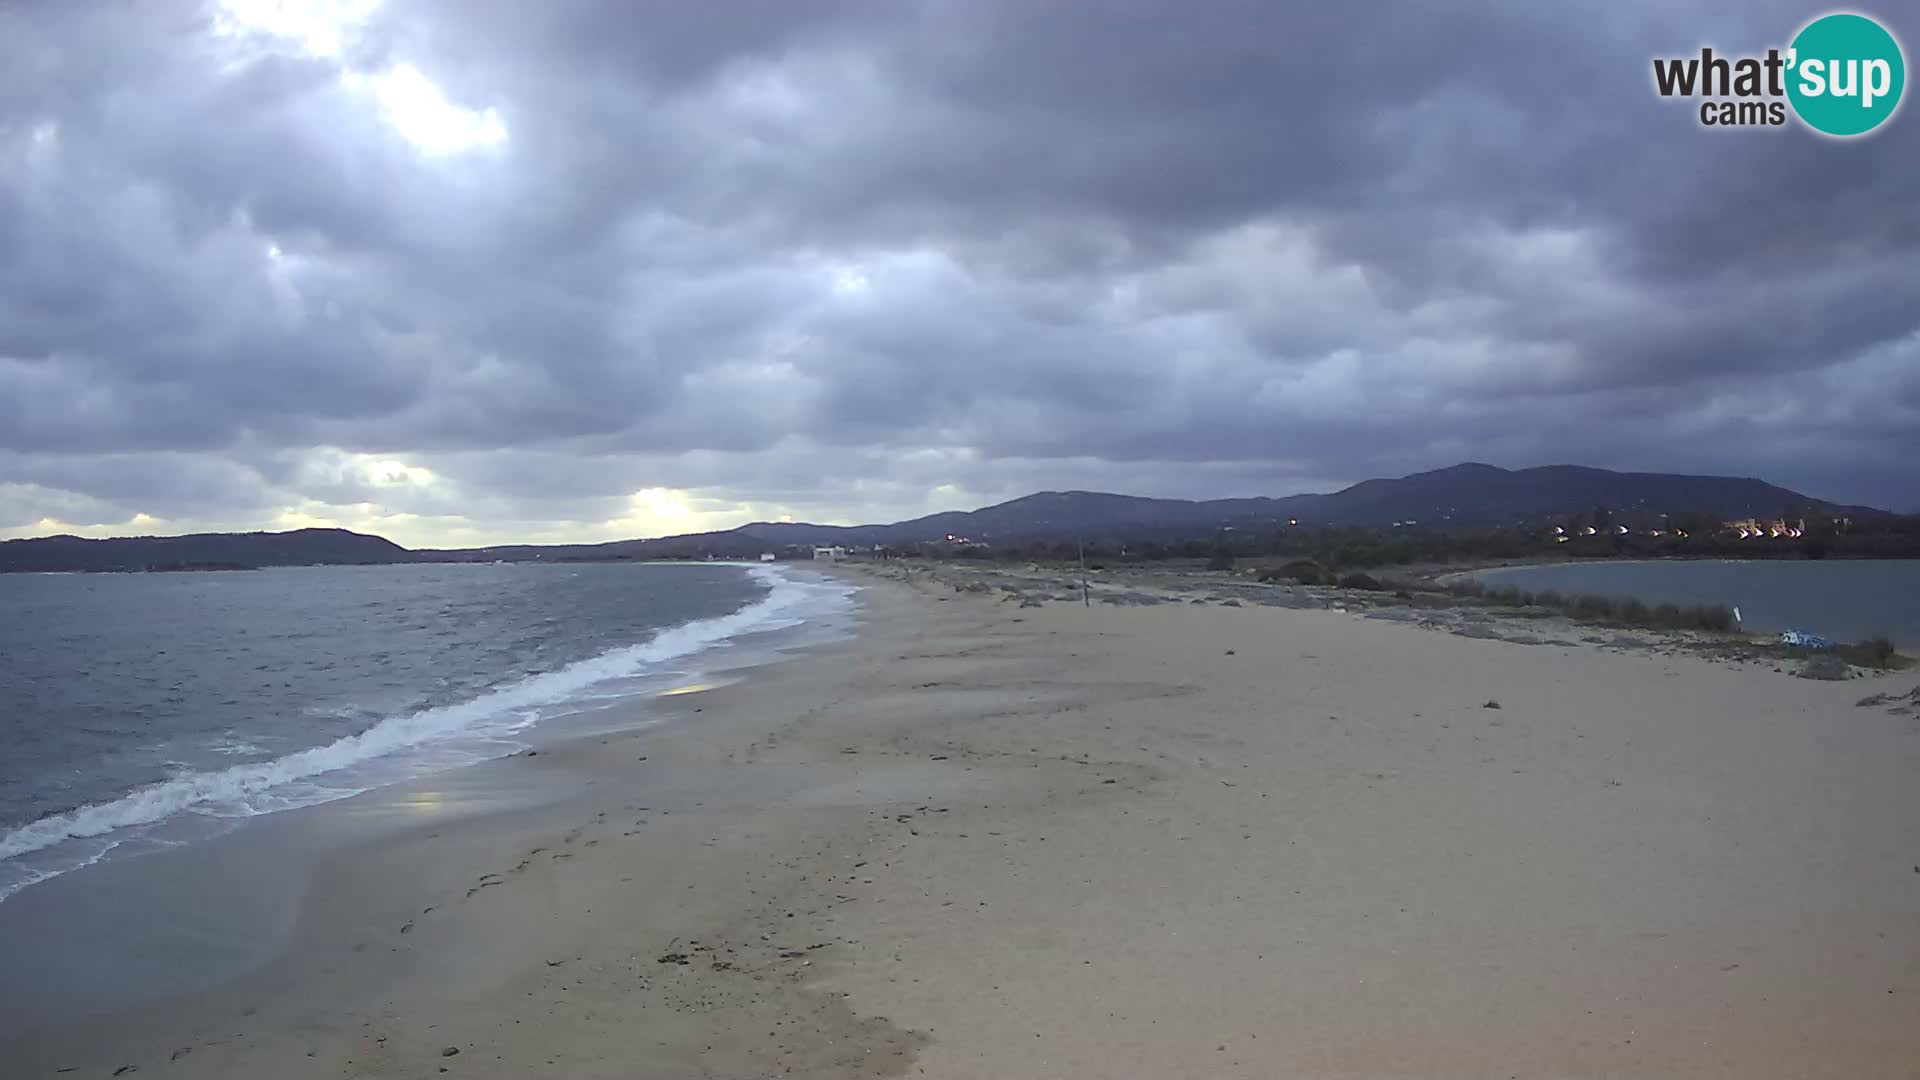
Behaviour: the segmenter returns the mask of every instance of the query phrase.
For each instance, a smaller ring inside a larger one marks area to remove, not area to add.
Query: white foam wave
[[[601,682],[643,674],[659,664],[715,647],[743,634],[798,626],[817,605],[843,606],[852,589],[835,584],[800,581],[775,568],[755,566],[748,573],[771,588],[765,596],[735,612],[666,628],[648,640],[512,683],[465,702],[384,719],[361,733],[268,761],[184,774],[113,800],[46,817],[0,835],[0,859],[11,858],[73,840],[103,836],[116,830],[151,824],[186,811],[241,817],[351,796],[365,787],[312,784],[312,779],[387,756],[426,749],[453,739],[502,739],[529,727],[540,715],[538,708],[579,699]],[[501,743],[496,754],[510,752],[511,744]]]

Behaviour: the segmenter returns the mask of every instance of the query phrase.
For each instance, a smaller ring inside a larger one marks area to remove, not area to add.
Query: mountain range
[[[956,537],[993,544],[1126,538],[1169,539],[1212,534],[1218,530],[1271,528],[1285,525],[1465,529],[1537,524],[1552,516],[1602,507],[1640,514],[1703,514],[1717,519],[1832,514],[1875,517],[1886,512],[1866,507],[1837,505],[1752,478],[1621,472],[1566,465],[1509,470],[1475,462],[1403,477],[1369,480],[1332,493],[1192,501],[1079,491],[1037,493],[972,511],[950,511],[888,524],[845,526],[761,521],[722,531],[586,545],[512,545],[450,550],[408,550],[379,537],[335,529],[309,529],[280,533],[216,534],[91,540],[66,535],[0,542],[0,572],[137,569],[229,565],[349,564],[544,558],[645,558],[714,555],[734,558],[795,545],[901,546]]]

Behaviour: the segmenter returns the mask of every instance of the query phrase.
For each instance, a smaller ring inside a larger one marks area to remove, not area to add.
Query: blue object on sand
[[[1780,634],[1780,643],[1790,646],[1817,649],[1825,649],[1832,648],[1835,642],[1799,629],[1789,629]]]

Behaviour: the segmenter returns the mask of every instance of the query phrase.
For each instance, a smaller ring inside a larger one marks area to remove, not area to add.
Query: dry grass
[[[1651,606],[1638,599],[1589,594],[1566,596],[1551,590],[1535,592],[1510,586],[1489,587],[1473,581],[1460,581],[1442,587],[1452,596],[1515,607],[1559,611],[1579,621],[1617,626],[1665,629],[1682,629],[1729,633],[1735,628],[1732,610],[1727,605],[1699,604],[1684,606],[1668,603]]]

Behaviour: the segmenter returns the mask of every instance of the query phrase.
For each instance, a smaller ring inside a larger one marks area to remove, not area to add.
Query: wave
[[[310,781],[368,762],[462,738],[506,739],[539,720],[539,707],[574,701],[598,684],[643,674],[658,664],[698,653],[744,634],[786,629],[806,621],[807,608],[823,599],[848,597],[851,588],[799,581],[772,567],[752,566],[748,575],[771,587],[766,595],[734,612],[664,628],[645,642],[619,647],[586,660],[507,684],[464,702],[382,719],[362,732],[269,761],[183,774],[107,802],[88,805],[33,821],[0,836],[0,861],[72,841],[103,837],[116,831],[151,824],[185,812],[242,817],[347,797],[369,789],[363,786],[318,787]],[[291,798],[275,790],[303,784],[302,794]],[[254,800],[267,800],[272,810],[253,809]],[[512,751],[503,743],[493,757]]]

